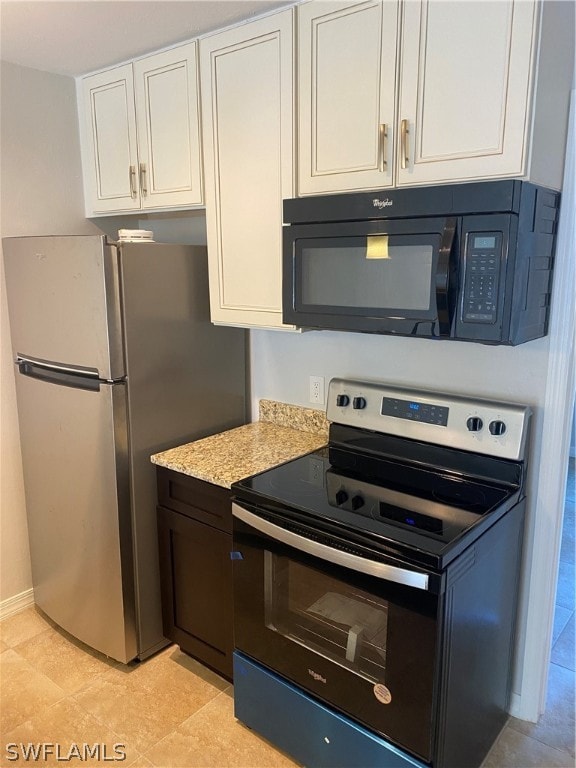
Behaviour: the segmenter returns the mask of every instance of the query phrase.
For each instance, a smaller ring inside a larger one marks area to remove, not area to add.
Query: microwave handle
[[[429,587],[429,578],[428,574],[390,565],[359,556],[352,553],[337,549],[300,535],[272,523],[252,513],[233,502],[232,507],[232,515],[262,533],[277,541],[290,546],[298,550],[340,566],[384,580],[427,591]]]
[[[435,282],[436,302],[438,317],[439,333],[440,337],[449,337],[451,328],[451,313],[450,296],[451,290],[450,279],[452,268],[453,251],[457,221],[454,217],[446,218],[444,229],[441,237]]]

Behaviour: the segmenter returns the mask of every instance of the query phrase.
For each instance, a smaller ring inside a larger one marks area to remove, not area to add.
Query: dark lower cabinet
[[[157,467],[158,495],[158,522],[163,624],[164,634],[184,651],[227,678],[232,679],[233,627],[232,596],[232,567],[230,556],[232,537],[231,491],[168,469]]]

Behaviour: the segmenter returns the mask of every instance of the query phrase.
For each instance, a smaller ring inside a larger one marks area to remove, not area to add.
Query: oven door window
[[[358,237],[316,238],[297,240],[295,244],[295,306],[298,311],[330,314],[335,312],[352,315],[369,313],[377,317],[399,316],[415,319],[433,319],[436,314],[435,278],[440,240],[440,235],[413,235],[370,235]]]
[[[388,606],[387,601],[284,556],[265,551],[265,624],[268,629],[341,666],[372,683],[384,683],[386,676],[386,651],[388,620]]]

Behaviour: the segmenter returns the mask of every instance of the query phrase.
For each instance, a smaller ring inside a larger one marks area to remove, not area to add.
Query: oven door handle
[[[413,571],[372,560],[347,552],[336,549],[292,532],[270,522],[248,511],[237,504],[233,502],[232,509],[233,516],[262,533],[279,542],[290,546],[305,553],[322,559],[337,565],[381,579],[426,591],[428,590],[429,576],[425,573]]]

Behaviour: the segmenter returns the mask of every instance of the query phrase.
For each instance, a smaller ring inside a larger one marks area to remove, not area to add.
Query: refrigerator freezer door
[[[58,625],[93,648],[119,661],[126,662],[137,654],[134,614],[133,564],[131,546],[126,417],[126,388],[124,383],[99,385],[89,378],[85,387],[76,388],[36,378],[33,369],[22,375],[17,368],[16,377],[35,603]]]
[[[123,378],[124,374],[117,257],[117,247],[108,245],[102,236],[71,236],[67,237],[42,237],[4,238],[3,245],[13,352],[38,359],[91,369],[102,379],[115,380]]]

